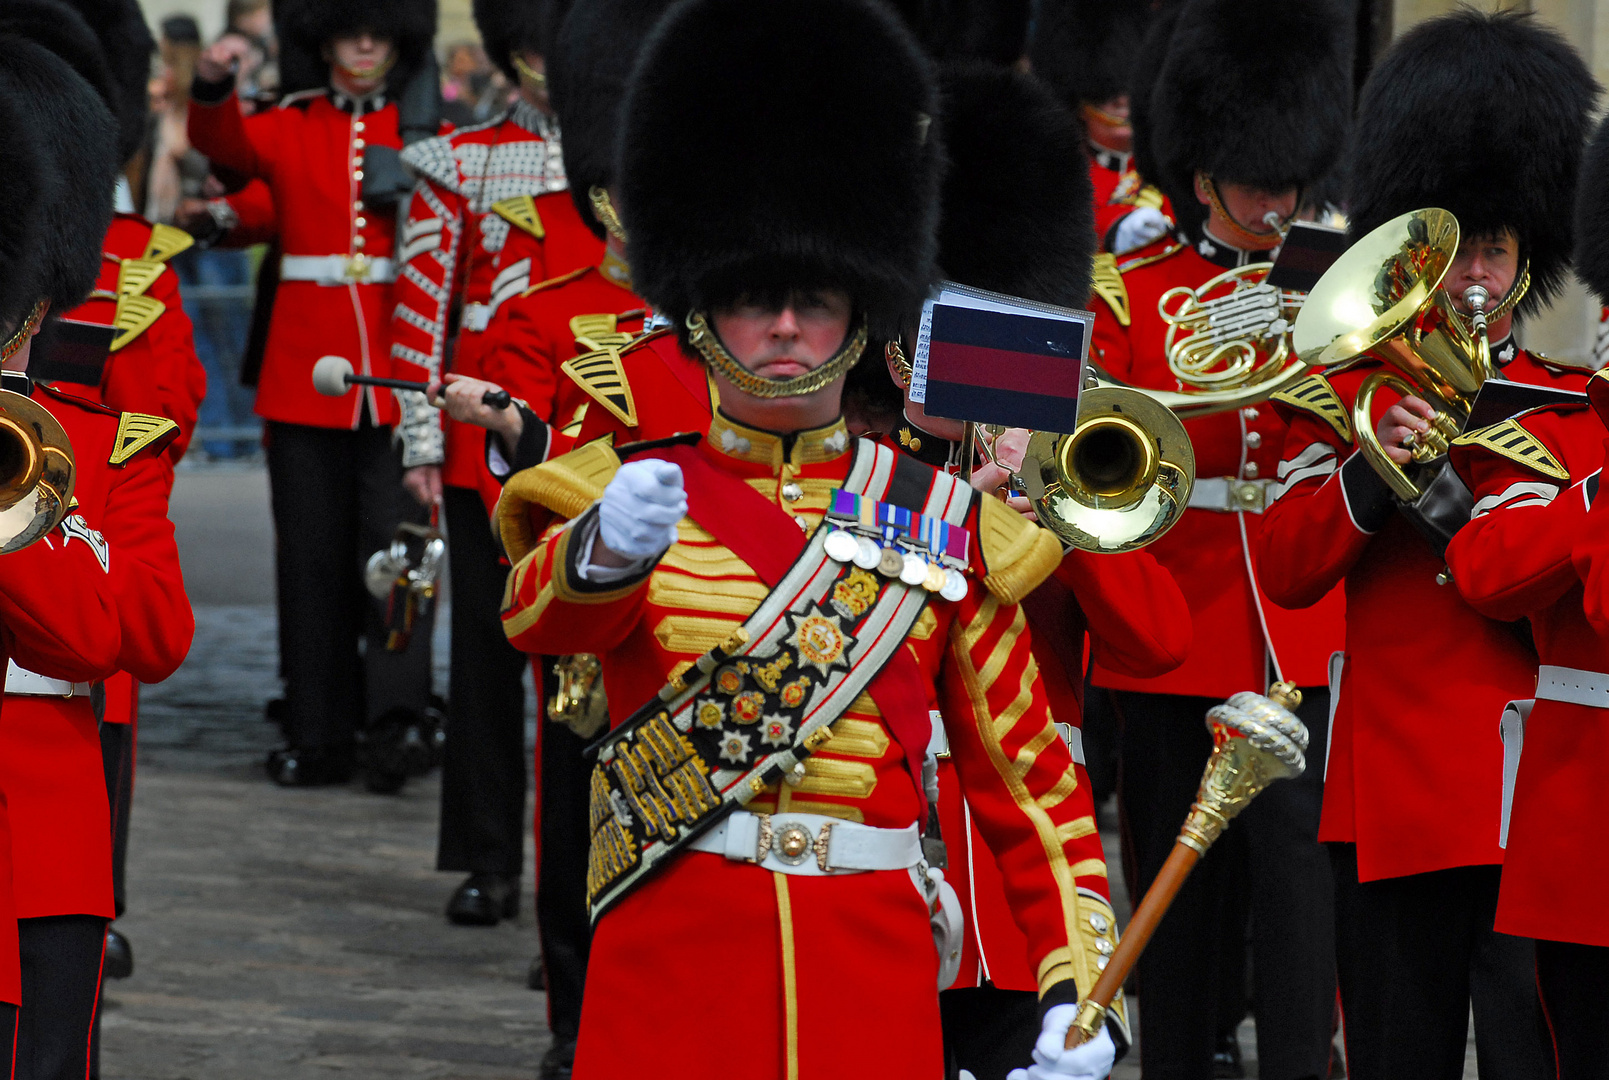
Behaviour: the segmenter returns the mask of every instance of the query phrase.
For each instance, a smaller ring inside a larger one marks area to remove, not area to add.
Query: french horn
[[[0,555],[19,551],[43,538],[66,518],[71,509],[75,467],[70,440],[60,423],[45,407],[23,394],[0,390]]]
[[[1475,312],[1466,318],[1441,286],[1459,248],[1460,228],[1455,215],[1441,208],[1425,208],[1391,219],[1354,243],[1319,279],[1297,321],[1293,337],[1298,357],[1310,367],[1331,369],[1372,358],[1386,365],[1365,378],[1354,402],[1352,420],[1359,451],[1399,498],[1411,502],[1423,495],[1426,467],[1444,453],[1466,423],[1481,385],[1494,375],[1486,326],[1508,312],[1522,297],[1530,281],[1524,269],[1509,292],[1495,307],[1487,311],[1488,294],[1478,286],[1466,291],[1464,298]],[[1375,432],[1373,397],[1384,388],[1423,399],[1436,410],[1430,429],[1411,442],[1411,472],[1389,459]]]
[[[1188,504],[1195,477],[1195,457],[1183,421],[1250,406],[1304,378],[1308,371],[1291,345],[1291,330],[1304,294],[1283,291],[1265,281],[1274,264],[1260,263],[1228,270],[1196,288],[1173,288],[1161,296],[1157,310],[1168,326],[1165,338],[1168,367],[1184,390],[1159,391],[1125,385],[1092,363],[1087,364],[1075,427],[1072,433],[1034,432],[1015,480],[1044,524],[1066,543],[1086,551],[1112,553],[1137,549],[1157,539],[1177,523]]]

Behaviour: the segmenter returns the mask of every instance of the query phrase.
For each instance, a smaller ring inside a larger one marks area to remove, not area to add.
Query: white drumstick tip
[[[349,382],[354,370],[352,364],[342,356],[328,355],[319,359],[313,367],[312,380],[315,389],[322,395],[336,397],[345,395],[351,387]]]

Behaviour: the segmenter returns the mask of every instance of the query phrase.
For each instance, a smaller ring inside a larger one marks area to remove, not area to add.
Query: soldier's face
[[[1275,192],[1227,181],[1218,181],[1216,186],[1221,203],[1235,224],[1252,233],[1268,237],[1268,246],[1272,247],[1280,241],[1278,224],[1291,218],[1295,213],[1299,196],[1298,190],[1293,188]],[[1196,194],[1202,205],[1210,205],[1210,197],[1202,177],[1196,178]],[[1212,210],[1213,217],[1217,217],[1217,210]]]
[[[848,294],[836,289],[791,294],[784,304],[741,301],[729,308],[715,310],[713,317],[715,331],[730,354],[749,371],[770,379],[787,379],[815,370],[830,360],[842,346],[849,332],[852,304]]]
[[[1092,142],[1104,148],[1126,154],[1133,148],[1133,130],[1129,122],[1130,110],[1129,95],[1125,93],[1095,105],[1086,104],[1081,110],[1087,137]]]
[[[1496,305],[1513,285],[1519,271],[1519,244],[1513,231],[1505,230],[1500,233],[1463,238],[1451,266],[1443,279],[1443,289],[1449,294],[1458,310],[1468,313],[1470,308],[1463,300],[1464,291],[1475,284],[1484,287],[1489,294],[1488,309]]]
[[[392,56],[393,45],[390,39],[365,32],[337,37],[330,42],[330,59],[346,76],[357,82],[376,81],[384,75]]]

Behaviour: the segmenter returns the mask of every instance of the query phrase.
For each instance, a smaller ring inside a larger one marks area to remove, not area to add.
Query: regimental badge
[[[847,668],[846,652],[855,639],[841,627],[842,616],[831,614],[818,605],[816,611],[802,618],[790,612],[788,617],[792,634],[784,642],[796,649],[801,662],[814,666],[825,677],[835,668]]]

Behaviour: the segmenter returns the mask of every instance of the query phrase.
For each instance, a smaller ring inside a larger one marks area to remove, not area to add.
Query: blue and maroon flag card
[[[911,395],[930,415],[1033,430],[1071,431],[1075,425],[1081,379],[1094,317],[1090,312],[1054,306],[946,282],[925,305],[913,365]]]

